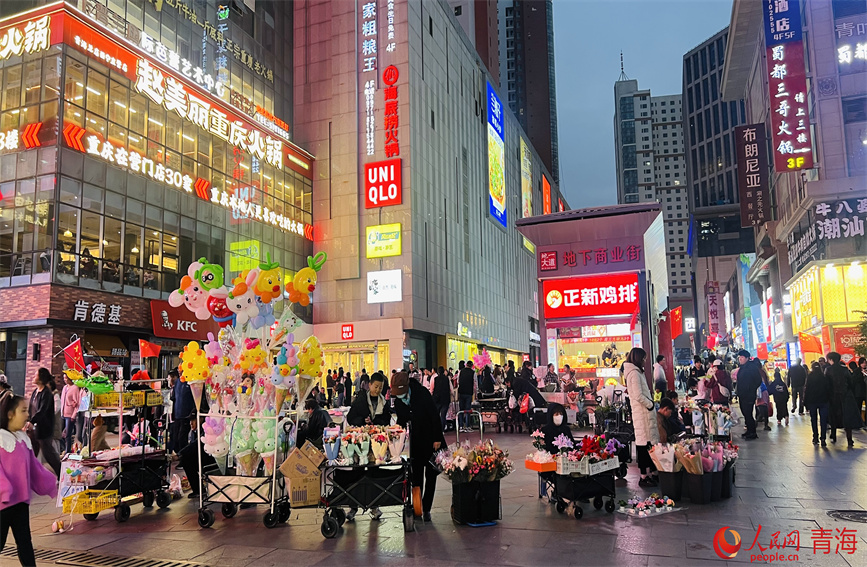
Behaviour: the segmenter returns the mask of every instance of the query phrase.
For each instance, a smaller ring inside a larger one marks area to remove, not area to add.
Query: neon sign
[[[128,72],[128,64],[116,57],[112,56],[93,44],[88,42],[80,37],[79,35],[76,35],[74,39],[77,46],[89,54],[98,59],[100,59],[106,64],[124,73]]]
[[[32,54],[48,49],[50,45],[50,16],[43,17],[29,22],[24,26],[23,31],[17,27],[10,27],[4,35],[0,36],[0,60],[5,60],[12,56],[19,56],[23,53]]]
[[[146,59],[139,59],[137,63],[135,89],[156,103],[161,105],[168,111],[174,111],[181,117],[197,125],[204,130],[226,141],[232,145],[246,150],[258,159],[266,162],[278,168],[283,169],[283,147],[281,142],[269,136],[263,136],[258,130],[248,129],[239,121],[229,122],[227,114],[212,106],[211,103],[188,92],[184,84],[170,75],[166,75]]]
[[[293,233],[311,240],[304,224],[298,221],[293,220],[266,207],[239,198],[234,194],[212,187],[210,202],[220,206],[246,218],[253,218],[279,228],[284,231]]]
[[[205,90],[209,93],[214,92],[218,97],[222,98],[225,93],[225,87],[221,82],[216,80],[199,67],[194,67],[189,60],[180,57],[178,53],[169,49],[164,45],[147,34],[143,32],[141,35],[141,47],[150,54],[163,63],[166,64],[174,70],[181,73],[188,79],[194,81],[197,85]]]

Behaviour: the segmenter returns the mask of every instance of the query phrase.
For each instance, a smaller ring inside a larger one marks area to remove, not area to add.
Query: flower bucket
[[[683,479],[683,471],[681,470],[677,472],[668,472],[660,471],[658,472],[659,482],[659,492],[670,497],[675,501],[679,501],[682,497]]]
[[[500,500],[500,481],[494,481],[486,482],[472,481],[466,483],[452,484],[453,491],[452,502],[452,516],[454,521],[459,524],[477,524],[491,522],[501,518]]]
[[[702,505],[710,503],[712,483],[712,474],[703,474],[699,475],[686,473],[684,484],[690,499],[691,503]]]
[[[732,494],[734,485],[734,463],[730,463],[724,467],[722,472],[721,495],[721,499],[732,498]]]
[[[721,495],[723,480],[723,473],[724,472],[720,471],[710,473],[711,477],[711,492],[710,499],[713,503],[722,499]]]

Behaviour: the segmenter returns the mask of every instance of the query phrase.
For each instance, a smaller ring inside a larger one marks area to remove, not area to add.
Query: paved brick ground
[[[431,523],[418,525],[416,533],[404,534],[397,509],[389,509],[379,523],[365,517],[345,526],[338,538],[326,541],[320,534],[321,513],[316,510],[295,510],[289,523],[268,531],[262,524],[263,509],[242,511],[230,521],[219,517],[211,530],[197,527],[195,502],[176,500],[168,510],[134,508],[130,521],[117,525],[109,513],[92,523],[78,517],[72,533],[50,536],[50,522],[60,516],[53,504],[40,499],[33,504],[32,526],[36,548],[82,550],[96,554],[174,560],[224,567],[295,565],[421,565],[435,567],[463,564],[503,565],[696,566],[725,565],[712,549],[712,536],[723,525],[738,530],[748,548],[761,524],[759,544],[767,545],[773,532],[799,530],[801,538],[799,564],[847,567],[867,565],[867,524],[841,522],[828,517],[826,511],[840,509],[867,510],[867,433],[857,432],[855,450],[830,445],[826,451],[811,446],[808,418],[795,416],[790,427],[761,433],[759,440],[742,444],[734,498],[700,507],[685,502],[683,511],[640,520],[586,508],[583,520],[557,514],[553,507],[537,497],[536,475],[522,467],[523,456],[531,449],[527,435],[495,435],[498,444],[510,450],[518,468],[502,482],[503,519],[495,527],[475,528],[454,525],[449,516],[451,485],[440,479]],[[834,554],[813,555],[811,533],[814,528],[857,529],[857,552],[852,555]],[[638,487],[634,464],[626,480],[617,482],[618,499],[651,492]],[[728,563],[750,563],[750,552],[742,551]],[[0,558],[0,567],[18,565],[8,558]]]

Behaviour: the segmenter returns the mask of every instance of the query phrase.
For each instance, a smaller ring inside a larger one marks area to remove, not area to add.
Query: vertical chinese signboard
[[[543,180],[543,214],[552,214],[552,204],[551,187],[547,177],[543,175],[542,182]]]
[[[800,10],[800,2],[796,0],[763,0],[767,68],[769,76],[769,89],[774,160],[774,167],[777,172],[793,171],[813,168],[813,160],[808,105]]]
[[[769,220],[767,199],[768,195],[768,181],[769,175],[767,149],[767,139],[764,123],[736,127],[735,132],[737,163],[737,169],[741,215],[741,227],[748,227],[760,225]]]
[[[490,213],[502,226],[507,227],[506,197],[505,176],[504,127],[503,108],[500,100],[491,84],[487,83],[488,116],[488,145],[489,179]]]
[[[532,159],[531,154],[527,145],[521,137],[520,145],[521,153],[521,184],[522,206],[522,218],[526,218],[533,215],[532,208]]]
[[[721,313],[723,304],[718,281],[707,281],[705,288],[705,292],[708,303],[708,335],[712,337],[720,334],[721,327],[720,326]]]

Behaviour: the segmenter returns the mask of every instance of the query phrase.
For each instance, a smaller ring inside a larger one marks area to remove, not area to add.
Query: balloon
[[[274,299],[281,295],[281,283],[279,263],[271,261],[270,252],[267,255],[267,261],[259,264],[260,271],[254,287],[255,292],[263,304],[268,304]]]
[[[211,364],[216,364],[223,355],[219,342],[216,341],[212,333],[209,332],[207,336],[209,341],[204,348],[207,358]]]
[[[207,306],[208,293],[210,288],[206,288],[198,278],[197,275],[202,273],[205,264],[198,262],[192,262],[189,267],[187,275],[182,278],[180,288],[172,292],[169,297],[169,304],[175,307],[183,305],[190,311],[195,314],[196,318],[200,320],[206,320],[211,316]]]
[[[245,278],[243,275],[237,278],[233,282],[235,285],[228,295],[227,306],[236,316],[235,322],[236,326],[243,326],[252,318],[256,317],[259,313],[259,309],[255,299],[254,284],[258,276],[258,269],[253,269],[248,272]]]
[[[191,276],[199,282],[201,288],[207,291],[213,290],[223,286],[223,270],[222,266],[215,264],[209,264],[206,258],[203,257],[198,260],[199,267]]]
[[[317,274],[322,268],[328,256],[323,252],[319,252],[313,257],[308,256],[308,267],[299,270],[295,276],[291,285],[287,285],[286,290],[289,294],[289,300],[294,303],[298,303],[303,306],[309,305],[310,301],[309,294],[313,292],[318,278]]]
[[[268,363],[268,357],[260,343],[257,339],[247,339],[245,345],[244,350],[239,358],[239,364],[242,371],[254,373],[267,367]]]
[[[207,380],[211,375],[210,366],[205,352],[196,341],[191,341],[184,348],[180,356],[182,363],[179,367],[182,380],[186,382],[197,382]]]
[[[223,287],[219,288],[210,290],[207,305],[208,310],[221,328],[226,327],[233,324],[235,314],[228,308],[227,301],[229,291]]]
[[[256,299],[258,311],[257,315],[250,320],[250,323],[254,329],[258,329],[267,326],[269,327],[274,324],[275,320],[273,313],[274,309],[272,304],[268,303],[263,303],[261,297],[257,296]]]

